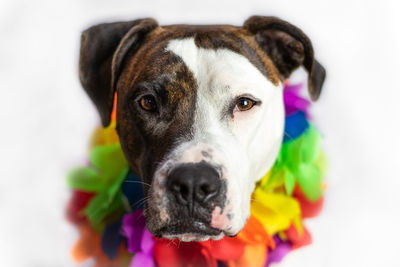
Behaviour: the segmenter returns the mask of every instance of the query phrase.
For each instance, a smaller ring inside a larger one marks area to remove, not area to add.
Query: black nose
[[[190,211],[195,203],[203,205],[217,196],[221,187],[221,180],[216,169],[209,164],[204,162],[198,163],[190,163],[184,164],[172,170],[167,179],[167,191],[175,197],[178,203],[189,207]]]

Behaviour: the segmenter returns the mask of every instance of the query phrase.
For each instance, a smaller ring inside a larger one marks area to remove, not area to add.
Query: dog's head
[[[84,88],[98,109],[104,126],[109,124],[115,96],[117,92],[117,129],[122,148],[131,167],[143,179],[145,197],[145,213],[148,229],[158,237],[178,238],[184,241],[214,239],[235,235],[241,230],[250,214],[250,200],[255,184],[272,166],[279,151],[284,131],[283,81],[297,68],[302,65],[309,74],[308,86],[312,100],[318,98],[325,75],[324,69],[314,58],[311,42],[300,29],[275,17],[255,17],[248,18],[243,27],[225,26],[191,26],[185,25],[159,26],[153,19],[146,19],[97,25],[86,30],[82,35],[80,57],[80,78]]]

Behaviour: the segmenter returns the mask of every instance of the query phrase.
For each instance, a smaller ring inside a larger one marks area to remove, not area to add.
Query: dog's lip
[[[171,224],[166,225],[156,231],[156,236],[178,236],[186,234],[195,234],[201,236],[217,236],[221,234],[222,230],[211,227],[208,223],[206,223],[199,221],[186,221],[188,222],[183,222],[179,223]]]
[[[177,235],[166,235],[162,236],[162,238],[171,239],[179,239],[179,241],[188,242],[193,242],[191,241],[198,242],[203,242],[211,239],[212,240],[219,240],[223,238],[225,236],[223,232],[222,232],[218,235],[214,235],[210,236],[208,235],[204,235],[189,233]]]

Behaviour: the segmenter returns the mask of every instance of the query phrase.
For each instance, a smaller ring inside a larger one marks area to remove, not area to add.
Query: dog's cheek
[[[250,181],[247,176],[248,174],[248,167],[247,160],[243,157],[231,157],[232,163],[226,166],[226,171],[227,193],[227,197],[226,204],[224,209],[223,214],[226,215],[229,221],[228,226],[225,226],[225,231],[230,234],[233,235],[240,231],[243,226],[243,222],[247,219],[249,212],[249,207],[250,197],[248,192],[250,191],[251,184],[249,184]],[[240,154],[240,151],[236,151],[236,154]],[[220,218],[217,219],[221,220]]]
[[[224,216],[213,217],[213,221],[212,221],[215,225],[219,224],[223,224],[223,228],[219,228],[224,230],[227,235],[235,235],[239,233],[242,229],[244,227],[245,223],[250,215],[250,208],[246,206],[246,202],[250,203],[250,199],[241,201],[239,197],[235,198],[231,198],[223,213]]]
[[[143,183],[143,190],[145,198],[144,203],[145,207],[144,212],[146,219],[146,225],[150,232],[156,235],[156,231],[162,227],[164,223],[169,219],[168,214],[163,204],[163,192],[161,184],[162,181],[157,181],[156,187],[153,179],[156,166],[152,163],[159,161],[152,158],[153,151],[147,148],[146,139],[143,135],[143,131],[139,127],[138,123],[128,114],[122,111],[118,119],[118,132],[122,149],[132,170],[138,174],[141,178]]]
[[[116,127],[121,147],[130,166],[140,177],[143,177],[140,166],[141,158],[145,143],[139,127],[134,117],[127,104],[119,100],[117,108],[117,120]],[[117,99],[125,97],[121,94]]]
[[[272,168],[280,149],[284,133],[284,126],[285,122],[282,90],[278,87],[269,100],[267,105],[261,110],[260,115],[255,123],[258,127],[255,129],[252,137],[248,139],[249,143],[246,145],[248,154],[252,155],[251,161],[253,166],[250,168],[253,172],[252,177],[254,182],[260,179]]]
[[[158,229],[170,221],[170,213],[168,209],[168,200],[166,194],[166,182],[168,171],[171,167],[171,162],[168,161],[163,164],[156,170],[152,176],[152,180],[150,184],[151,185],[150,189],[148,193],[148,200],[147,200],[149,208],[148,211],[148,217],[152,217],[155,221],[151,224],[157,225]]]
[[[145,204],[144,215],[146,219],[146,226],[149,231],[150,232],[155,235],[159,235],[158,231],[162,226],[162,224],[159,216],[160,216],[159,210],[151,203],[147,203]]]
[[[170,218],[169,214],[164,203],[166,199],[163,197],[164,193],[160,191],[155,192],[154,187],[149,191],[149,195],[145,204],[144,214],[146,218],[146,226],[150,232],[157,235],[160,228],[169,222]]]
[[[241,148],[240,153],[242,156],[236,159],[240,161],[239,166],[244,170],[241,177],[237,177],[238,180],[234,180],[237,184],[232,188],[233,194],[232,199],[235,205],[232,205],[235,217],[232,221],[232,232],[238,232],[243,228],[250,215],[251,197],[253,191],[255,187],[255,182],[264,176],[272,166],[275,160],[280,148],[282,140],[284,128],[284,112],[282,94],[280,90],[276,90],[269,100],[268,105],[259,109],[257,114],[244,123],[248,126],[244,132],[240,126],[244,126],[239,123],[234,131],[237,141],[236,147]]]

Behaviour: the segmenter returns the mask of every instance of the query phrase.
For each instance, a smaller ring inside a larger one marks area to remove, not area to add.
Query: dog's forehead
[[[211,98],[218,98],[224,95],[237,96],[243,93],[256,93],[259,95],[265,95],[269,93],[268,90],[273,90],[273,86],[268,86],[271,82],[268,78],[264,76],[262,72],[254,66],[248,58],[229,49],[225,48],[212,49],[208,48],[198,47],[193,36],[188,38],[170,40],[166,46],[166,50],[171,52],[182,60],[190,73],[195,79],[197,84],[198,94]]]
[[[196,47],[209,50],[228,50],[244,57],[276,86],[280,81],[279,73],[271,60],[266,53],[261,50],[253,35],[244,30],[243,28],[231,26],[203,26],[181,25],[173,25],[160,27],[151,32],[143,45],[135,55],[130,60],[134,67],[133,72],[129,71],[131,74],[130,80],[135,81],[141,76],[139,80],[143,79],[143,76],[151,76],[149,79],[159,76],[166,73],[176,73],[176,68],[181,66],[179,61],[168,53],[166,48],[173,42],[180,40],[192,39]],[[192,45],[191,49],[195,48]]]
[[[242,28],[230,26],[184,26],[171,26],[171,28],[166,27],[170,32],[166,45],[166,48],[178,55],[183,59],[183,54],[187,54],[184,60],[186,64],[191,58],[192,65],[190,69],[194,69],[194,64],[211,63],[215,63],[218,61],[228,61],[227,53],[216,53],[211,57],[201,57],[198,51],[227,51],[231,54],[235,54],[240,55],[247,59],[255,68],[274,84],[277,85],[280,81],[279,73],[270,59],[265,52],[261,50],[254,37]],[[197,61],[192,60],[196,57],[208,60],[208,62]],[[235,64],[232,60],[228,63]],[[185,40],[180,43],[179,40]]]

